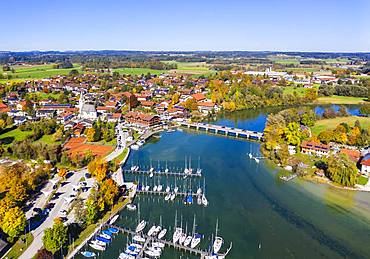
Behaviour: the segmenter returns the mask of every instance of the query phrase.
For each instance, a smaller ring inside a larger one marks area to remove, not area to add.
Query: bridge
[[[263,133],[261,132],[253,131],[242,129],[229,127],[225,126],[210,124],[202,123],[198,123],[182,122],[181,121],[180,126],[186,127],[190,129],[208,132],[225,136],[232,136],[237,138],[246,139],[251,139],[261,141],[263,140]]]

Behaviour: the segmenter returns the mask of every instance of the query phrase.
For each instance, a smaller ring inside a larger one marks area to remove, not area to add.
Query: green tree
[[[9,209],[9,210],[5,212],[4,217],[1,223],[2,231],[8,235],[8,240],[11,242],[23,232],[26,226],[26,217],[23,211],[18,207],[14,207]]]
[[[343,155],[335,156],[331,156],[328,158],[327,167],[326,174],[327,172],[327,177],[334,182],[340,184],[344,186],[352,187],[354,186],[356,182],[356,178],[357,170],[356,166],[346,155],[342,154]]]
[[[67,244],[68,238],[68,229],[63,223],[60,219],[57,218],[52,228],[49,228],[45,229],[43,238],[42,238],[45,249],[53,253],[54,254],[61,249]]]

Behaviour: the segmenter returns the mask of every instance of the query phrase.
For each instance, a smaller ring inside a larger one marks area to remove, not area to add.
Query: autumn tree
[[[11,242],[23,232],[26,226],[26,217],[23,211],[18,207],[14,207],[9,209],[9,210],[5,212],[4,217],[1,223],[1,227],[4,233],[8,234],[8,240]]]
[[[67,244],[68,238],[68,229],[63,223],[60,219],[57,218],[54,223],[53,227],[45,229],[43,239],[42,237],[44,248],[54,254],[61,249]]]
[[[64,168],[60,168],[58,172],[58,176],[62,178],[65,178],[67,174],[67,170]]]
[[[94,128],[88,128],[87,130],[86,128],[86,133],[87,141],[92,142],[96,141],[95,140],[95,137],[96,133]]]
[[[292,145],[299,146],[301,141],[301,133],[299,124],[295,122],[292,122],[288,124],[286,128],[284,128],[284,133],[287,143]]]
[[[27,191],[24,185],[17,179],[18,180],[14,180],[9,190],[6,195],[11,200],[18,204],[19,204],[23,203],[28,196]]]
[[[36,255],[36,259],[54,259],[54,257],[52,253],[44,248],[43,248],[39,250],[38,251]]]

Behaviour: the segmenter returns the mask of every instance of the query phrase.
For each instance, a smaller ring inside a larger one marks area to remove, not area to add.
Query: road
[[[76,172],[65,181],[65,183],[60,186],[56,192],[60,194],[57,199],[50,201],[56,204],[51,210],[47,218],[39,227],[32,231],[34,238],[33,242],[31,244],[24,252],[20,257],[22,259],[27,259],[32,258],[43,245],[42,239],[43,235],[45,229],[52,227],[54,223],[54,219],[61,216],[59,211],[63,208],[66,210],[67,206],[65,198],[68,198],[71,194],[75,193],[73,190],[74,185],[77,185],[80,179],[84,176],[87,170],[86,169]]]
[[[83,169],[76,172],[65,181],[65,183],[60,186],[57,191],[58,195],[56,199],[50,201],[56,204],[51,210],[48,215],[46,219],[39,227],[32,231],[34,238],[33,242],[31,244],[24,252],[19,258],[22,259],[28,259],[34,257],[39,249],[41,249],[43,245],[42,239],[45,229],[52,227],[54,223],[54,218],[62,216],[60,211],[63,207],[67,211],[68,205],[65,198],[69,198],[71,194],[75,194],[74,189],[73,191],[74,186],[78,185],[79,180],[83,177],[85,177],[85,173],[87,173],[87,169]],[[127,132],[123,132],[121,125],[118,125],[116,133],[117,135],[117,146],[115,150],[106,157],[106,161],[110,161],[117,157],[124,149],[126,145],[126,139],[128,136]],[[33,208],[46,203],[47,197],[43,194],[38,197],[33,207]],[[42,190],[48,191],[52,186],[52,181],[50,181]],[[73,215],[69,214],[67,223],[73,222]],[[92,179],[87,180],[89,188],[93,184],[94,180]],[[82,193],[81,195],[86,199],[88,193]],[[29,217],[31,214],[29,212]]]

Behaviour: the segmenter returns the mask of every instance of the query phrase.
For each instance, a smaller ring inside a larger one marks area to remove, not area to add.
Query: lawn
[[[35,142],[41,142],[51,145],[56,145],[61,144],[61,141],[55,141],[53,137],[53,134],[49,135],[44,135],[38,140]]]
[[[9,145],[13,142],[16,141],[20,141],[24,140],[33,133],[31,132],[33,131],[22,131],[18,128],[16,128],[16,129],[8,131],[4,130],[3,132],[5,133],[1,134],[0,135],[0,143],[7,145]]]
[[[37,65],[15,66],[11,67],[14,68],[15,72],[14,73],[10,72],[3,72],[4,75],[10,75],[12,76],[12,80],[17,79],[37,79],[48,78],[53,76],[62,75],[68,75],[69,73],[72,69],[76,69],[80,71],[81,73],[81,68],[78,64],[74,64],[75,68],[63,69],[55,69],[53,68],[53,64],[48,64],[44,65]]]
[[[23,252],[32,242],[34,238],[31,232],[26,234],[26,239],[24,239],[25,235],[22,235],[12,247],[6,256],[6,258],[12,259],[19,258],[20,256]]]
[[[357,104],[366,103],[366,99],[365,98],[357,97],[344,96],[340,96],[332,95],[334,96],[326,97],[319,97],[316,101],[316,103],[323,104]]]
[[[332,129],[336,128],[336,126],[343,122],[349,124],[350,126],[354,126],[356,120],[359,120],[361,127],[367,129],[370,125],[370,118],[364,117],[354,116],[350,116],[348,117],[339,117],[331,119],[325,119],[316,121],[315,125],[311,128],[312,134],[313,132],[316,136],[317,135],[321,132],[327,129]]]
[[[36,93],[31,93],[27,94],[31,97],[31,99],[41,100],[50,99],[48,98],[56,99],[56,100],[60,97],[61,93],[48,93],[38,92],[34,92]]]
[[[119,164],[125,157],[128,151],[128,148],[126,147],[113,161],[114,164]]]
[[[366,185],[368,181],[368,178],[362,175],[355,180],[357,180],[357,184],[362,185]]]
[[[292,93],[297,92],[298,95],[303,96],[304,96],[306,92],[308,89],[303,87],[289,86],[285,86],[287,87],[283,87],[283,93],[286,94],[294,94]],[[314,85],[313,88],[317,88],[319,87]]]

